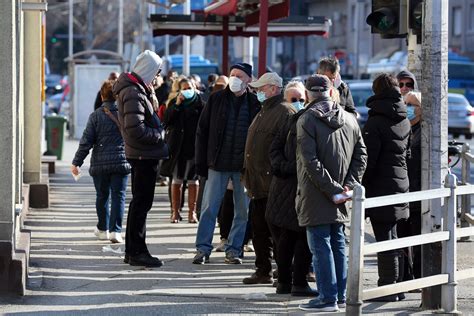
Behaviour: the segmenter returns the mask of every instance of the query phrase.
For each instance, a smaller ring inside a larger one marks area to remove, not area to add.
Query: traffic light
[[[408,0],[372,0],[372,12],[367,16],[366,23],[370,25],[372,28],[371,32],[380,34],[382,38],[399,38],[406,37],[408,30]]]
[[[409,24],[410,30],[411,28],[414,34],[416,34],[421,40],[422,26],[422,18],[423,4],[423,0],[410,0],[409,5]]]

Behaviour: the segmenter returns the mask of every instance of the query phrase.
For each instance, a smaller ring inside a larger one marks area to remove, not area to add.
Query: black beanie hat
[[[239,63],[235,64],[230,67],[230,71],[235,68],[241,70],[247,74],[251,79],[252,77],[252,67],[250,64],[246,63]]]

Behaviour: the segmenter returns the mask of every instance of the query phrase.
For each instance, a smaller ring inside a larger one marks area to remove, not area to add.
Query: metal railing
[[[470,184],[471,163],[474,163],[474,157],[470,151],[470,147],[468,143],[464,143],[461,150],[460,157],[462,161],[461,172],[461,184],[466,185]],[[474,224],[474,217],[470,214],[471,208],[471,196],[468,194],[462,196],[461,203],[461,212],[460,217],[461,227],[468,227]],[[462,241],[467,241],[471,238],[469,236],[461,238]]]
[[[448,174],[445,183],[445,188],[399,194],[371,198],[365,199],[365,190],[363,186],[358,186],[354,188],[352,211],[349,256],[349,266],[347,286],[347,302],[346,315],[362,315],[362,301],[375,298],[438,285],[442,285],[442,296],[441,307],[448,313],[456,312],[457,306],[457,281],[473,277],[474,273],[474,268],[457,271],[457,259],[456,246],[457,238],[461,238],[474,235],[474,227],[465,227],[457,228],[457,196],[466,196],[474,193],[474,185],[457,186],[456,175]],[[368,244],[364,244],[365,209],[396,204],[425,200],[439,199],[444,198],[443,220],[442,231]],[[427,244],[442,241],[442,270],[440,274],[364,290],[362,289],[363,281],[364,255],[413,246]]]

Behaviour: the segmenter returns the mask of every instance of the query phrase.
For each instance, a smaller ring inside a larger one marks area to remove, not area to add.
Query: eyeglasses
[[[402,89],[405,85],[408,88],[414,88],[414,83],[410,82],[405,82],[407,83],[401,82],[399,84],[400,89],[401,87]]]
[[[299,102],[304,103],[305,101],[305,99],[300,98],[302,99],[292,98],[291,97],[291,102]]]

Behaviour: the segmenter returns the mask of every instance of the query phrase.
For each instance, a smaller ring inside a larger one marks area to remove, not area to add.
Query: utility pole
[[[87,28],[87,46],[86,44],[87,49],[91,49],[93,48],[94,28],[94,19],[93,8],[94,2],[93,0],[89,0],[88,3],[88,14],[87,23],[88,21]]]
[[[422,56],[422,79],[421,84],[423,115],[422,130],[422,190],[440,188],[444,187],[444,180],[447,173],[447,143],[448,135],[447,123],[448,119],[447,106],[448,42],[448,1],[423,1]],[[436,199],[422,204],[422,233],[434,232],[440,230],[442,223],[442,199]],[[423,277],[441,273],[441,256],[442,252],[441,243],[432,243],[422,247]],[[424,309],[436,309],[440,307],[441,297],[440,286],[423,289],[422,304]]]
[[[119,0],[118,28],[118,42],[117,53],[121,55],[123,55],[123,0]]]
[[[184,75],[189,76],[190,74],[190,60],[189,62],[190,54],[190,37],[185,35],[183,37],[183,67],[182,71]],[[186,0],[183,5],[183,14],[186,15],[190,15],[191,13],[191,9],[190,0]]]
[[[71,58],[72,58],[73,52],[73,0],[69,0],[69,8],[68,35],[68,57]]]

